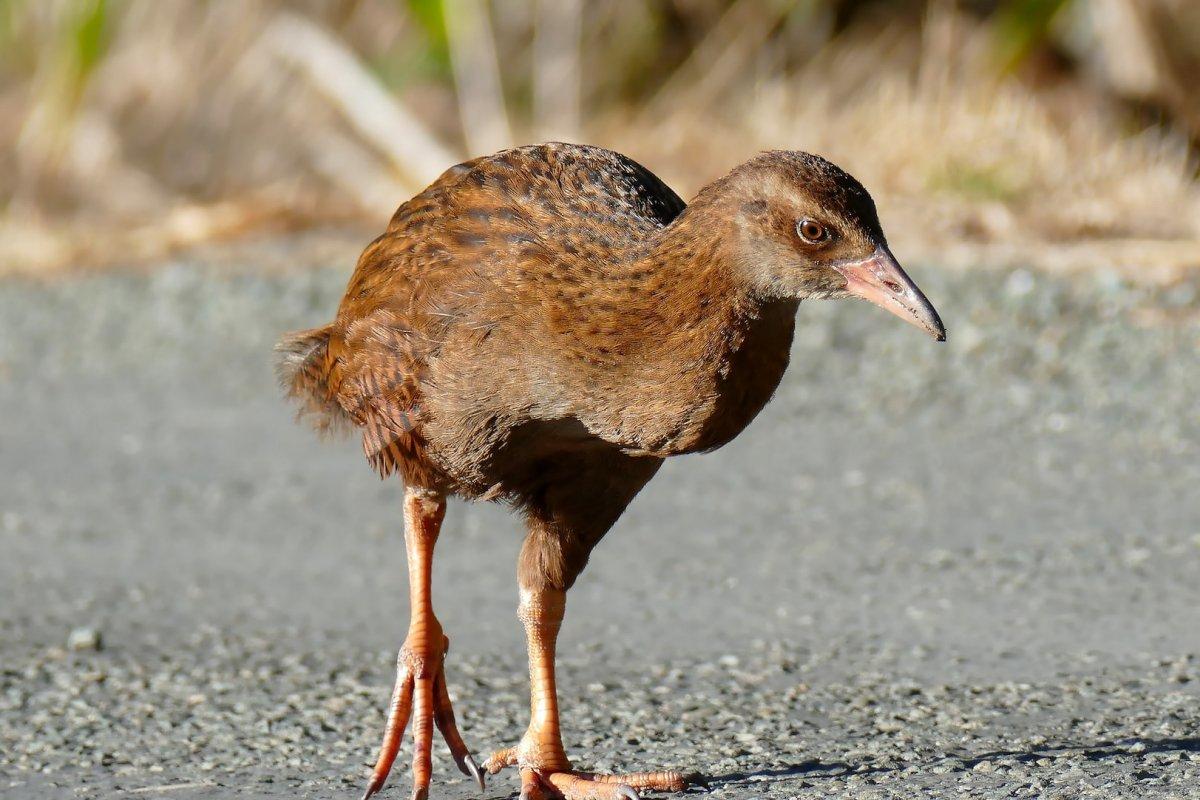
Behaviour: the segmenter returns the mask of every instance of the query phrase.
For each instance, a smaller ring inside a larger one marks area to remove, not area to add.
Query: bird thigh
[[[544,485],[525,503],[528,532],[519,557],[518,574],[521,588],[532,591],[569,589],[588,561],[592,549],[607,533],[636,495],[661,466],[661,459],[608,452],[572,463],[570,469],[555,469],[547,471],[557,479]]]

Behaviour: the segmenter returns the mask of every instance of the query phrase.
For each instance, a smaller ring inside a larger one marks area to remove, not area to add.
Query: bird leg
[[[431,773],[432,728],[435,724],[446,742],[460,770],[475,779],[483,791],[483,776],[458,732],[444,674],[444,659],[450,644],[431,608],[431,572],[433,551],[447,507],[443,496],[409,488],[405,496],[405,537],[409,578],[411,616],[408,633],[397,657],[397,673],[383,743],[363,800],[369,798],[383,787],[399,750],[405,728],[411,715],[413,719],[413,800],[427,799]]]
[[[562,745],[555,680],[555,647],[565,608],[565,591],[553,589],[530,590],[522,588],[518,615],[526,629],[531,687],[531,721],[519,745],[492,753],[482,767],[492,775],[507,766],[518,766],[522,781],[521,800],[540,800],[544,798],[564,798],[568,800],[637,800],[636,790],[679,791],[686,787],[687,779],[678,772],[651,772],[620,775],[603,775],[573,770]]]

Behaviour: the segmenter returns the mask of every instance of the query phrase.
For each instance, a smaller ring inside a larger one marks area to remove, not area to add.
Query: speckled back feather
[[[301,346],[304,334],[294,334],[281,344],[290,393],[316,414],[318,427],[331,428],[331,420],[344,416],[362,428],[364,453],[381,477],[400,470],[408,482],[443,487],[448,479],[429,467],[422,428],[427,420],[422,402],[430,369],[452,331],[458,347],[486,339],[503,317],[473,313],[482,292],[505,291],[506,282],[560,278],[581,288],[581,278],[604,270],[605,248],[616,247],[615,235],[645,234],[671,222],[685,207],[684,202],[649,171],[622,155],[598,148],[569,145],[542,145],[514,149],[454,166],[422,192],[398,208],[385,232],[363,251],[335,322],[327,330],[327,348]],[[585,276],[565,265],[584,265]]]

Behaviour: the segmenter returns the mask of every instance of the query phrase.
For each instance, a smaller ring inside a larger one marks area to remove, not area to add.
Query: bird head
[[[731,205],[725,217],[735,220],[734,257],[739,272],[764,297],[805,299],[814,298],[858,297],[869,301],[943,341],[946,332],[935,308],[895,260],[884,237],[872,198],[856,179],[823,158],[802,152],[771,151],[746,162],[721,180],[723,190],[710,194]]]

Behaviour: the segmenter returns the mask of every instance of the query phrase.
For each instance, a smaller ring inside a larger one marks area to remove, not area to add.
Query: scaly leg
[[[565,591],[553,589],[529,590],[522,588],[518,615],[524,625],[527,637],[531,688],[531,722],[519,745],[492,754],[482,766],[493,775],[506,766],[517,765],[520,770],[522,782],[521,800],[539,800],[546,797],[561,797],[567,800],[637,800],[636,789],[678,792],[687,786],[687,778],[678,772],[651,772],[612,776],[574,771],[565,753],[562,742],[555,682],[555,647],[565,608]]]
[[[431,572],[433,551],[446,509],[445,497],[409,488],[405,495],[405,537],[409,578],[411,614],[409,631],[397,657],[397,673],[383,743],[369,784],[362,798],[366,800],[383,787],[396,757],[411,713],[413,720],[413,800],[425,800],[428,796],[431,771],[432,729],[436,723],[461,772],[475,778],[482,792],[484,785],[483,776],[458,732],[444,676],[444,660],[449,644],[431,606]]]

